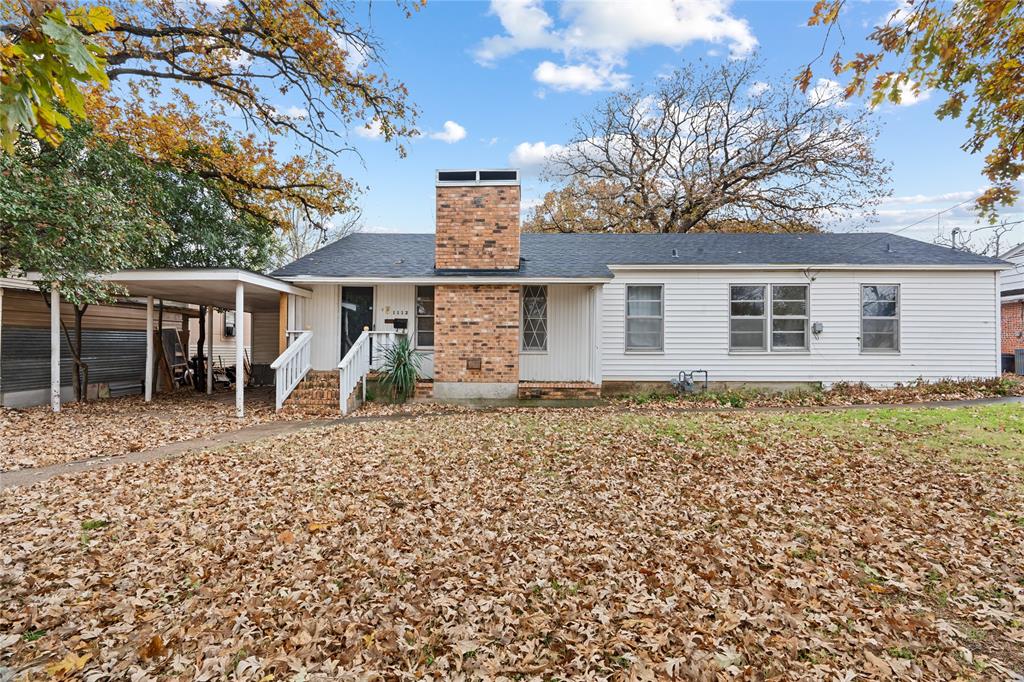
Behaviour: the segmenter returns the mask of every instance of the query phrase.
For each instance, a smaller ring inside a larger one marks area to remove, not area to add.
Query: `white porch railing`
[[[370,369],[371,338],[369,331],[363,331],[338,365],[339,373],[339,390],[340,410],[343,417],[348,411],[348,400],[358,384],[362,380],[363,399],[365,400],[366,383],[365,379]]]
[[[275,410],[280,411],[286,399],[311,368],[311,350],[312,332],[305,331],[298,334],[294,339],[290,338],[288,347],[270,366],[275,372]]]
[[[340,410],[342,415],[347,415],[349,398],[359,384],[362,383],[362,398],[365,402],[366,392],[366,378],[369,372],[380,369],[384,364],[387,349],[394,345],[404,332],[388,331],[374,331],[364,330],[339,364]]]
[[[370,369],[374,371],[379,369],[383,366],[386,355],[386,351],[396,343],[398,339],[405,332],[395,331],[369,331],[371,343],[371,364]]]

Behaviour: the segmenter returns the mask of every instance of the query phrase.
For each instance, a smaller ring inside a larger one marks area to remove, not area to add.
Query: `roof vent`
[[[674,258],[678,258],[678,249],[674,248],[673,247],[671,254],[673,259]]]
[[[437,170],[436,185],[518,185],[520,181],[519,171],[514,169],[493,169],[489,170]]]

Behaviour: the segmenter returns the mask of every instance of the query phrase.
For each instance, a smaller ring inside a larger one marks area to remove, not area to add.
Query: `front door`
[[[353,344],[357,341],[364,327],[372,329],[373,319],[373,287],[342,287],[342,339],[341,356],[344,357]]]

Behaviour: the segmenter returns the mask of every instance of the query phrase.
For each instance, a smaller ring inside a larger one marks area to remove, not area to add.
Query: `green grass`
[[[797,413],[785,415],[780,419],[783,425],[797,430],[833,437],[853,438],[864,441],[879,439],[893,440],[900,451],[909,454],[926,450],[942,452],[955,460],[961,460],[993,455],[1012,459],[1024,464],[1024,406],[1015,404],[972,407],[913,409],[907,408],[860,409],[829,412]]]
[[[88,531],[100,529],[110,524],[109,520],[99,519],[90,519],[81,523],[81,529],[84,531]]]

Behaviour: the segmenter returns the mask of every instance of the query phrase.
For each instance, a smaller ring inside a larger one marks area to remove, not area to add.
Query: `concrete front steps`
[[[310,417],[340,417],[339,397],[339,373],[333,370],[323,371],[315,371],[311,370],[287,398],[282,408],[283,413],[300,415]]]

